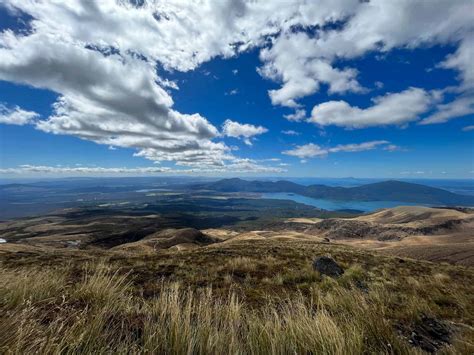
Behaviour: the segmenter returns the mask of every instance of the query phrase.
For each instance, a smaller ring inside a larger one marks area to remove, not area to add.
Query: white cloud
[[[157,66],[166,70],[189,71],[217,56],[227,58],[252,48],[261,48],[260,56],[263,63],[259,71],[265,77],[281,83],[281,87],[269,92],[273,104],[299,108],[297,100],[320,90],[321,83],[327,85],[329,93],[361,92],[357,70],[337,64],[360,56],[370,51],[386,53],[393,48],[452,43],[459,43],[457,51],[440,64],[442,68],[459,71],[461,97],[438,106],[439,112],[428,118],[425,123],[444,121],[471,111],[470,103],[463,103],[473,85],[472,47],[474,28],[474,5],[471,0],[396,1],[373,0],[368,3],[356,0],[332,0],[281,2],[236,0],[185,2],[178,0],[145,2],[143,6],[134,6],[126,1],[43,1],[3,0],[2,5],[13,11],[21,11],[31,16],[30,30],[18,33],[6,30],[0,34],[0,79],[50,90],[60,95],[51,117],[41,121],[37,117],[21,118],[46,132],[72,135],[109,146],[135,148],[139,156],[158,161],[173,161],[180,165],[215,167],[237,163],[229,147],[220,141],[217,128],[201,115],[180,113],[173,107],[173,100],[167,89],[179,90],[177,84],[165,78],[166,73],[156,70]],[[412,121],[431,101],[413,88],[398,94],[392,94],[376,99],[374,105],[366,109],[351,106],[342,100],[315,106],[325,110],[325,118],[315,117],[313,108],[312,121],[323,125],[332,124],[355,128],[383,124],[401,124]],[[292,120],[303,120],[306,115],[302,108],[285,118]],[[409,107],[392,107],[397,98],[399,103],[415,104]],[[407,92],[416,95],[411,101],[402,95]],[[323,26],[338,21],[344,22],[342,26]],[[309,26],[316,28],[313,35],[304,30]],[[352,119],[341,117],[341,112],[348,113]],[[241,135],[249,144],[252,137]]]
[[[474,129],[474,125],[469,125],[471,126],[467,126],[462,129],[462,131],[466,132],[469,131],[473,131]]]
[[[323,51],[322,55],[328,58],[340,57],[351,58],[362,55],[368,51],[375,50],[386,52],[397,47],[408,47],[412,48],[423,44],[444,43],[451,40],[457,40],[464,37],[474,27],[472,22],[474,6],[471,0],[448,1],[434,0],[429,2],[423,1],[402,0],[395,2],[380,0],[373,0],[362,4],[354,9],[353,15],[341,30],[328,31],[318,40],[318,47]]]
[[[298,109],[293,113],[284,115],[285,118],[290,121],[296,121],[294,122],[305,120],[306,114],[306,110],[302,109]]]
[[[231,163],[225,166],[208,168],[209,167],[194,167],[182,169],[174,169],[167,167],[141,167],[137,168],[117,167],[111,167],[83,166],[76,164],[72,167],[59,165],[55,166],[33,165],[23,165],[11,168],[0,168],[0,174],[7,176],[10,175],[38,175],[42,176],[46,175],[63,176],[86,176],[109,175],[144,175],[167,174],[192,174],[215,173],[281,173],[287,170],[281,167],[268,166],[257,164],[255,160],[249,159],[234,159]]]
[[[141,175],[152,174],[157,174],[173,172],[171,168],[157,167],[151,167],[129,168],[124,167],[110,168],[91,166],[93,167],[81,166],[76,163],[74,167],[62,166],[24,165],[13,168],[4,168],[0,169],[0,174],[42,174],[65,175],[72,175],[76,176],[83,175],[104,175],[111,174],[109,175],[124,174],[137,174]]]
[[[303,0],[285,3],[277,2],[262,2],[238,0],[206,1],[194,1],[184,2],[180,0],[159,1],[155,0],[147,1],[141,6],[133,6],[127,1],[105,0],[98,2],[75,0],[56,2],[49,1],[41,2],[18,0],[4,0],[5,6],[22,10],[35,18],[34,27],[44,32],[59,33],[65,36],[75,38],[80,42],[105,46],[112,45],[124,52],[131,51],[139,53],[154,61],[158,61],[166,68],[187,71],[195,68],[216,56],[229,57],[253,47],[263,44],[267,36],[277,34],[282,30],[287,32],[292,26],[299,25],[304,26],[322,24],[344,15],[345,9],[356,4],[356,0],[348,0],[307,2]]]
[[[174,157],[179,161],[179,152],[185,154],[186,150],[200,151],[201,155],[195,155],[197,161],[201,159],[208,161],[212,158],[220,161],[227,150],[225,145],[211,142],[218,134],[217,129],[199,114],[188,115],[179,113],[172,108],[173,100],[167,92],[157,84],[158,78],[153,65],[129,55],[104,55],[98,51],[89,49],[63,38],[57,38],[41,33],[34,33],[27,36],[16,35],[9,31],[0,34],[0,79],[27,84],[40,88],[47,88],[61,95],[55,104],[53,114],[46,120],[36,121],[37,128],[46,132],[72,135],[98,143],[120,147],[156,150],[156,160],[169,153],[175,153]]]
[[[376,148],[381,145],[389,144],[389,142],[384,140],[381,140],[377,141],[373,141],[356,144],[337,145],[336,147],[327,149],[329,150],[327,151],[331,153],[342,152],[357,152],[371,150]]]
[[[241,172],[264,173],[280,173],[288,171],[283,168],[278,167],[268,166],[258,164],[255,160],[251,159],[236,159],[231,163],[225,166],[225,170],[221,170],[223,172]],[[215,171],[219,172],[219,170]]]
[[[295,136],[299,136],[300,134],[299,132],[292,130],[284,130],[280,132],[286,135]]]
[[[390,144],[383,148],[383,150],[384,150],[392,152],[397,151],[401,151],[404,149],[398,146],[393,144]]]
[[[461,90],[474,88],[474,63],[473,59],[474,41],[474,3],[470,0],[448,1],[441,0],[425,1],[404,0],[400,1],[372,0],[370,1],[348,1],[343,4],[338,1],[333,8],[333,12],[320,23],[313,23],[320,26],[325,22],[345,21],[342,27],[325,30],[318,30],[311,36],[304,32],[286,31],[282,30],[277,38],[273,40],[271,46],[261,51],[261,60],[265,63],[259,71],[263,76],[282,84],[281,88],[268,92],[273,104],[294,107],[298,107],[297,99],[313,94],[320,89],[320,83],[328,84],[330,93],[343,93],[347,91],[359,92],[364,91],[357,81],[357,71],[350,68],[336,68],[335,63],[342,59],[354,59],[372,51],[386,53],[395,48],[415,48],[421,46],[431,46],[436,44],[459,43],[459,47],[455,54],[450,56],[442,63],[441,67],[460,71]],[[314,3],[323,14],[332,7],[330,3]],[[376,87],[381,86],[375,82]]]
[[[34,120],[39,118],[39,114],[32,111],[28,111],[24,110],[17,106],[13,108],[9,108],[2,104],[0,104],[0,123],[6,124],[19,125],[24,125],[30,123]]]
[[[384,83],[379,81],[376,81],[374,84],[375,88],[380,89],[382,89],[384,87]]]
[[[305,145],[299,146],[291,150],[283,151],[282,154],[299,157],[300,158],[310,158],[318,156],[325,156],[329,153],[328,152],[327,150],[322,148],[318,145],[311,143]]]
[[[262,126],[257,126],[249,124],[243,124],[227,119],[224,123],[222,128],[222,132],[225,136],[237,138],[242,138],[247,145],[252,145],[251,138],[257,135],[260,135],[264,133],[268,132],[268,129]]]
[[[449,120],[456,118],[465,116],[474,113],[474,95],[470,95],[466,96],[462,96],[453,100],[452,102],[437,105],[436,112],[422,120],[420,123],[423,124],[430,124],[443,123]]]
[[[230,90],[231,91],[225,93],[225,95],[230,95],[228,96],[237,95],[239,91],[237,90],[239,89],[234,89]]]
[[[239,71],[237,70],[239,69],[233,69],[232,71],[233,75],[237,75]]]
[[[0,34],[0,79],[47,89],[60,95],[50,118],[33,122],[39,130],[56,134],[66,134],[114,147],[128,147],[137,149],[136,155],[157,161],[172,161],[179,165],[216,169],[229,164],[236,165],[239,158],[229,153],[231,149],[221,142],[215,142],[219,137],[218,130],[200,114],[183,114],[173,109],[173,99],[165,89],[178,89],[176,83],[162,77],[156,71],[156,63],[166,68],[187,71],[217,55],[227,57],[258,43],[262,35],[277,32],[279,28],[270,24],[269,17],[279,16],[262,5],[249,6],[232,1],[216,3],[148,2],[141,7],[136,7],[112,0],[93,2],[74,0],[67,2],[37,2],[8,0],[1,4],[12,11],[20,10],[32,16],[31,31],[18,33],[7,30]],[[263,21],[247,21],[245,14]],[[234,31],[238,26],[246,31]]]
[[[324,126],[329,125],[333,125],[351,128],[360,128],[379,125],[401,125],[418,119],[419,115],[427,111],[435,99],[434,97],[424,90],[419,88],[410,88],[402,92],[388,94],[373,99],[373,105],[364,109],[350,105],[344,101],[330,101],[317,105],[313,108],[311,117],[309,121]]]
[[[298,146],[291,150],[283,151],[282,154],[293,156],[303,159],[326,156],[331,153],[346,152],[357,152],[371,150],[375,149],[379,146],[389,144],[389,142],[384,140],[377,141],[373,141],[356,144],[337,145],[337,146],[330,148],[324,148],[318,145],[311,143],[304,145]]]
[[[474,65],[473,61],[474,55],[474,33],[469,33],[461,42],[459,47],[455,53],[449,56],[444,62],[440,63],[440,67],[450,69],[457,69],[460,73],[460,80],[462,81],[461,88],[464,89],[474,89]],[[474,4],[471,9],[474,11]]]
[[[273,104],[291,107],[299,107],[295,100],[317,92],[321,83],[328,84],[330,93],[359,92],[363,90],[356,79],[358,72],[352,68],[339,69],[333,68],[329,62],[319,57],[315,39],[310,38],[306,33],[299,32],[279,36],[274,42],[271,48],[265,48],[260,53],[260,59],[265,63],[263,67],[259,68],[259,72],[262,76],[283,83],[282,87],[277,90],[270,90],[269,95]]]

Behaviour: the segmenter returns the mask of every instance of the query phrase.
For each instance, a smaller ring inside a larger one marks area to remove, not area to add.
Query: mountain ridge
[[[280,192],[293,193],[312,198],[339,200],[384,201],[397,201],[404,202],[454,206],[458,205],[465,206],[474,206],[474,196],[460,195],[446,190],[425,185],[394,180],[390,180],[362,185],[354,187],[333,187],[325,185],[317,184],[306,186],[284,180],[274,181],[245,180],[238,178],[231,178],[203,184],[191,185],[195,188],[224,192],[242,192],[275,193]]]

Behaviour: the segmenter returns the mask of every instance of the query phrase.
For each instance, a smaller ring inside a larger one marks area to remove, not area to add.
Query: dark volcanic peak
[[[292,182],[283,180],[274,182],[270,181],[249,181],[237,178],[225,179],[210,183],[192,186],[198,188],[223,192],[257,192],[261,193],[276,192],[287,192],[315,198],[341,200],[382,201],[395,201],[436,205],[459,205],[470,206],[474,205],[474,197],[456,194],[445,190],[424,185],[393,180],[374,183],[349,188],[318,185],[303,186]]]

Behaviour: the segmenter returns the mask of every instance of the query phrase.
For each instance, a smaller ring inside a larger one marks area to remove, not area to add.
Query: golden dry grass
[[[211,288],[194,291],[181,287],[177,284],[162,284],[160,296],[149,300],[132,296],[126,277],[107,273],[105,265],[88,266],[84,279],[74,284],[67,284],[59,271],[43,271],[19,277],[18,272],[6,273],[3,280],[9,282],[2,285],[2,295],[5,300],[2,306],[5,313],[1,320],[0,349],[2,353],[91,353],[116,352],[123,353],[138,352],[187,354],[196,353],[206,354],[239,353],[303,353],[307,352],[336,354],[359,353],[367,350],[376,351],[389,351],[392,347],[407,352],[409,347],[397,340],[388,323],[374,316],[374,305],[369,303],[362,295],[341,289],[329,296],[314,290],[309,299],[300,295],[277,302],[269,301],[258,310],[248,308],[233,292],[224,297],[215,298]],[[380,339],[368,338],[375,328]]]
[[[80,253],[69,251],[19,255],[15,252],[1,257],[0,294],[0,353],[92,353],[235,354],[295,354],[423,353],[407,342],[410,332],[424,314],[443,321],[453,329],[451,344],[441,348],[442,353],[461,354],[474,352],[473,271],[466,268],[406,260],[401,264],[398,259],[379,256],[352,248],[301,241],[251,240],[180,252],[165,252],[152,256],[128,256],[111,253]],[[312,270],[311,262],[315,256],[331,254],[347,271],[337,280],[324,277]]]
[[[403,224],[407,226],[414,227],[434,225],[453,220],[473,220],[473,214],[459,211],[453,209],[435,208],[419,206],[400,206],[397,207],[386,209],[373,213],[355,218],[354,220],[358,220],[383,224]]]

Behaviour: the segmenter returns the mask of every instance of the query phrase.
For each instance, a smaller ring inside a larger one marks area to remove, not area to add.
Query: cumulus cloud
[[[306,116],[306,110],[302,109],[296,109],[294,113],[284,115],[285,118],[290,121],[294,121],[296,122],[305,120]]]
[[[293,156],[303,159],[326,156],[331,153],[346,152],[357,152],[371,150],[375,149],[380,146],[389,144],[390,142],[383,140],[377,141],[372,141],[356,144],[352,144],[338,145],[334,147],[329,148],[325,148],[315,144],[311,143],[304,145],[298,146],[291,150],[283,151],[282,154]]]
[[[55,134],[67,134],[115,147],[128,147],[137,149],[136,155],[157,161],[173,161],[178,165],[195,166],[212,168],[235,163],[237,158],[224,143],[214,141],[219,138],[217,129],[207,120],[198,114],[184,114],[174,110],[172,98],[166,89],[178,89],[177,84],[164,78],[162,73],[156,72],[156,64],[167,70],[189,71],[216,56],[229,57],[265,43],[266,38],[297,25],[323,23],[333,10],[320,10],[305,1],[284,5],[267,2],[223,1],[218,2],[146,1],[138,7],[127,1],[106,0],[98,2],[74,0],[62,2],[42,2],[7,0],[1,4],[13,13],[23,12],[31,16],[29,30],[16,33],[6,30],[0,34],[0,79],[54,91],[59,97],[49,118],[35,123],[38,129]],[[251,144],[251,137],[243,136],[246,142]]]
[[[373,105],[367,108],[361,108],[349,105],[346,101],[330,101],[315,106],[312,111],[311,117],[309,121],[323,126],[330,125],[334,125],[349,128],[360,128],[379,125],[401,125],[418,119],[419,115],[426,112],[435,100],[434,96],[424,90],[419,88],[410,88],[399,93],[392,93],[372,99]]]
[[[321,24],[344,15],[347,8],[355,7],[356,0],[341,0],[335,1],[323,0],[312,2],[301,0],[285,3],[236,0],[185,2],[178,0],[161,1],[153,0],[144,1],[141,6],[134,6],[130,1],[103,0],[99,2],[76,0],[57,2],[46,1],[42,2],[15,0],[4,0],[5,5],[12,9],[18,9],[33,16],[35,20],[34,27],[75,38],[84,43],[113,45],[124,51],[136,52],[162,64],[165,68],[183,71],[192,70],[216,56],[230,57],[247,49],[264,44],[267,36],[286,31],[297,25],[305,26]]]
[[[181,114],[172,108],[173,101],[169,94],[156,83],[159,81],[154,66],[147,62],[126,54],[114,54],[105,56],[99,51],[87,48],[69,39],[59,38],[39,32],[23,36],[7,30],[0,35],[0,79],[48,89],[60,94],[58,101],[54,105],[54,113],[46,120],[39,120],[35,122],[38,129],[55,134],[69,134],[98,143],[120,147],[157,150],[156,158],[171,152],[175,153],[175,158],[179,161],[178,151],[184,153],[188,150],[201,153],[195,157],[210,160],[208,148],[213,147],[213,153],[220,147],[220,155],[212,154],[214,158],[222,160],[226,150],[226,146],[210,141],[218,135],[217,129],[208,121],[198,114]]]
[[[303,31],[282,31],[272,42],[271,46],[261,50],[260,58],[264,63],[259,72],[265,77],[281,84],[281,89],[270,90],[269,94],[273,104],[294,107],[298,107],[298,99],[312,94],[320,90],[320,83],[328,84],[328,93],[365,92],[357,80],[358,72],[352,68],[338,68],[335,63],[356,58],[372,51],[386,53],[395,48],[412,48],[437,44],[459,43],[458,51],[439,64],[441,68],[458,70],[461,83],[460,90],[466,90],[474,88],[474,63],[473,59],[474,41],[474,3],[469,0],[450,1],[436,0],[430,2],[406,0],[398,1],[373,0],[369,1],[356,1],[336,2],[333,13],[320,23],[314,23],[322,27],[311,35]],[[333,4],[313,2],[323,14]],[[341,21],[343,25],[324,28],[324,23]]]
[[[217,3],[213,1],[189,2],[175,1],[146,1],[139,7],[125,1],[106,0],[98,2],[91,2],[72,0],[68,3],[40,2],[27,2],[19,0],[6,0],[6,6],[23,11],[34,17],[33,27],[42,31],[74,38],[82,43],[91,44],[104,49],[116,46],[121,52],[138,53],[153,61],[158,62],[166,69],[185,71],[192,70],[216,56],[229,57],[252,48],[265,44],[268,37],[281,34],[281,43],[295,26],[316,26],[342,19],[351,14],[360,6],[356,0],[343,0],[333,1],[323,0],[312,2],[301,0],[284,4],[272,2],[256,2],[224,0]],[[335,92],[344,91],[344,76],[350,76],[354,73],[328,68],[327,63],[315,61],[313,71],[320,74],[322,82],[331,81],[331,89]],[[279,46],[284,49],[289,43],[283,43]]]
[[[222,127],[222,134],[229,137],[239,138],[244,139],[245,144],[252,145],[251,139],[255,136],[268,132],[268,129],[262,126],[257,126],[249,124],[243,124],[227,119],[224,123]]]
[[[39,118],[39,114],[32,111],[28,111],[24,110],[17,106],[13,108],[9,108],[1,103],[0,105],[0,123],[6,124],[19,125],[24,125],[30,123],[35,119]]]
[[[295,114],[287,115],[288,120],[304,120],[306,114],[297,101],[327,86],[329,95],[364,91],[358,81],[359,71],[342,63],[371,51],[386,53],[394,48],[453,43],[458,45],[457,51],[442,62],[440,68],[459,71],[461,96],[450,103],[438,103],[437,111],[423,123],[441,122],[471,112],[472,105],[467,102],[473,85],[472,47],[474,28],[474,5],[471,0],[447,1],[388,1],[330,0],[282,2],[233,0],[186,2],[180,0],[160,1],[150,0],[137,7],[128,1],[105,0],[101,1],[70,0],[57,2],[44,1],[4,0],[1,5],[13,12],[25,12],[31,19],[27,31],[13,32],[7,29],[0,34],[0,79],[49,90],[59,94],[52,115],[41,121],[35,115],[23,120],[46,132],[71,135],[109,146],[135,148],[136,155],[157,161],[172,161],[179,165],[216,169],[239,160],[220,139],[218,129],[199,113],[187,114],[176,111],[169,89],[178,90],[177,83],[167,80],[164,70],[189,71],[217,56],[228,58],[253,48],[260,48],[260,75],[278,83],[280,87],[269,92],[272,104],[296,108]],[[414,120],[416,115],[432,103],[428,94],[409,89],[397,94],[390,94],[374,100],[374,106],[365,109],[354,107],[343,101],[333,101],[314,107],[311,120],[321,125],[332,124],[355,128],[383,124],[401,124]],[[397,108],[392,115],[388,109],[396,101],[415,106]],[[249,144],[254,134],[249,136],[237,135]],[[416,95],[411,102],[403,93]],[[342,113],[352,117],[345,120]]]
[[[282,83],[282,87],[277,90],[270,90],[269,95],[273,104],[291,107],[299,107],[295,100],[317,92],[321,83],[329,85],[329,93],[360,92],[362,88],[356,80],[357,70],[349,68],[341,69],[336,69],[327,61],[320,58],[316,44],[316,40],[311,38],[303,32],[280,36],[276,39],[271,48],[265,48],[260,53],[260,59],[265,63],[263,67],[259,68],[259,72],[262,76]]]
[[[239,160],[224,143],[215,141],[220,137],[217,129],[205,118],[198,114],[183,114],[173,108],[173,99],[165,89],[178,89],[177,84],[163,77],[163,73],[157,72],[157,64],[166,69],[184,71],[193,70],[202,63],[216,56],[228,57],[262,43],[263,37],[281,30],[279,24],[293,16],[293,6],[284,6],[285,12],[281,16],[275,11],[276,5],[231,1],[196,3],[145,1],[142,6],[136,6],[126,1],[107,0],[96,2],[73,0],[66,2],[40,2],[7,0],[1,4],[14,13],[23,12],[31,16],[29,30],[16,33],[7,29],[0,34],[0,79],[50,90],[59,95],[51,116],[44,120],[31,121],[38,129],[55,134],[67,134],[108,146],[136,148],[138,156],[157,161],[172,161],[179,166],[219,169],[227,165],[248,167],[255,171],[257,167]],[[243,136],[247,143],[251,143],[251,136]]]

